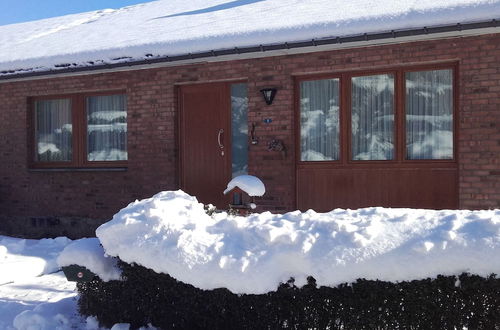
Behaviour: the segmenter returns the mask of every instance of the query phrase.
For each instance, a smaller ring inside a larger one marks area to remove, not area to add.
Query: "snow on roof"
[[[0,26],[0,74],[9,74],[30,69],[41,71],[70,66],[87,66],[102,63],[137,60],[159,56],[170,56],[207,51],[323,38],[439,25],[471,22],[498,18],[500,11],[500,0],[405,0],[383,1],[361,0],[285,0],[158,0],[152,2],[126,7],[115,10],[109,9],[59,17],[24,23]]]

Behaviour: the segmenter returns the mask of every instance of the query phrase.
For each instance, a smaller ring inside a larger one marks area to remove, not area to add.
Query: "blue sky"
[[[150,2],[147,0],[0,0],[0,25],[3,25],[40,19],[95,10],[109,8],[118,8],[139,3]]]

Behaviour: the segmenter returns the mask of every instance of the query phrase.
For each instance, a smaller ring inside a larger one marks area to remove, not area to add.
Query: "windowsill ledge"
[[[128,168],[126,167],[94,167],[90,168],[29,168],[28,171],[31,172],[123,172],[128,170]]]

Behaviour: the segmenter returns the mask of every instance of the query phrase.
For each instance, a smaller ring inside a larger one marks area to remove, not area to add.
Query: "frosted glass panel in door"
[[[247,87],[246,83],[231,84],[231,113],[232,159],[232,176],[233,178],[239,175],[248,174],[248,108]]]

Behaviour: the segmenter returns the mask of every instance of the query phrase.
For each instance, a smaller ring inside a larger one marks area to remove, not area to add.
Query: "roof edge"
[[[448,25],[425,27],[413,29],[395,30],[384,32],[356,34],[358,35],[341,36],[290,42],[216,50],[172,56],[166,56],[149,59],[143,59],[124,62],[56,69],[15,73],[0,75],[0,83],[15,80],[45,79],[57,75],[69,76],[74,75],[153,68],[157,67],[181,65],[207,62],[224,61],[234,59],[254,58],[311,52],[340,48],[360,47],[380,44],[422,40],[492,33],[499,33],[496,29],[500,27],[500,18],[469,23],[460,23]]]

